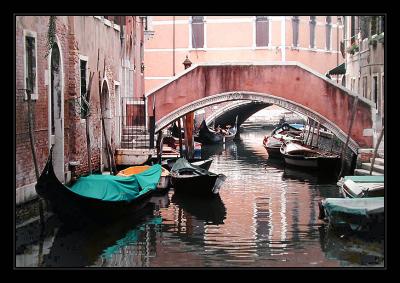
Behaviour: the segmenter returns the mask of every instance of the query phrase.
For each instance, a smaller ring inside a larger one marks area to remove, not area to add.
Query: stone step
[[[370,171],[369,170],[361,169],[355,169],[354,174],[356,176],[363,176],[370,175]],[[384,174],[374,171],[373,170],[372,175],[384,175]]]
[[[374,164],[373,171],[380,172],[378,173],[384,174],[384,166],[380,165],[378,165]],[[369,171],[371,167],[371,163],[362,163],[361,165],[361,169],[365,169],[365,170]]]
[[[375,165],[379,165],[384,166],[384,159],[382,158],[375,158],[375,159],[374,168],[375,166]],[[371,163],[372,163],[372,159],[374,158],[370,158]]]
[[[150,138],[150,135],[146,134],[136,134],[130,135],[126,134],[125,136],[125,134],[121,136],[121,141],[129,142],[130,141],[140,141],[147,140],[147,142]],[[157,138],[156,134],[154,137],[154,140],[158,139]]]
[[[145,133],[146,131],[145,127],[143,126],[137,126],[133,127],[133,126],[131,127],[123,127],[122,130],[122,134],[128,134]]]
[[[121,148],[145,148],[149,146],[149,140],[143,140],[141,141],[133,141],[129,142],[125,141],[121,141]]]

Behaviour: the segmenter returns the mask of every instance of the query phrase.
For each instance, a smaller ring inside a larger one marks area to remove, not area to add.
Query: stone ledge
[[[38,198],[38,196],[35,189],[36,182],[31,184],[30,184],[20,187],[16,189],[16,205],[20,205],[36,199]]]

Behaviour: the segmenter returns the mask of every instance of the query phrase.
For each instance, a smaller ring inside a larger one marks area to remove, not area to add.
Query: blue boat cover
[[[159,181],[161,175],[162,169],[161,165],[157,164],[152,166],[148,169],[140,173],[126,177],[122,176],[104,175],[95,174],[80,178],[71,188],[70,186],[71,191],[82,196],[107,201],[125,201],[129,202],[135,199],[151,190],[155,190]]]

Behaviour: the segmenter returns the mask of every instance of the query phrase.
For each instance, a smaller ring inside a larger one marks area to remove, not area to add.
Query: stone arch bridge
[[[366,135],[373,126],[373,115],[374,103],[361,97],[302,64],[297,62],[247,63],[207,63],[192,66],[179,75],[146,95],[147,110],[149,114],[155,113],[155,133],[161,130],[177,119],[191,112],[211,105],[229,101],[242,100],[257,101],[270,104],[275,104],[281,107],[307,116],[320,123],[335,134],[342,142],[346,141],[355,104],[355,117],[349,139],[349,147],[353,152],[357,153],[358,148],[371,148],[373,141],[372,135]]]

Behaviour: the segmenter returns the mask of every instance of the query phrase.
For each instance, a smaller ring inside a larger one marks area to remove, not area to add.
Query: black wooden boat
[[[141,193],[139,193],[137,197],[130,201],[122,200],[115,201],[109,200],[106,201],[101,199],[84,196],[77,193],[61,183],[55,175],[52,163],[52,150],[51,148],[47,162],[43,171],[39,178],[35,188],[38,195],[48,201],[50,208],[63,222],[74,226],[93,222],[102,223],[107,223],[128,215],[134,216],[138,211],[147,205],[155,189],[141,189]],[[111,176],[117,178],[130,178],[126,177]],[[102,175],[109,178],[110,176]]]
[[[206,124],[205,120],[203,120],[200,126],[198,137],[196,137],[196,140],[202,143],[207,144],[224,143],[230,141],[232,141],[235,137],[237,133],[237,123],[238,117],[236,117],[236,119],[234,127],[226,129],[227,130],[213,130],[209,128]]]
[[[214,195],[218,194],[221,187],[226,178],[225,174],[216,174],[199,167],[191,164],[184,158],[179,158],[171,169],[171,183],[176,193],[184,193],[196,195]]]

